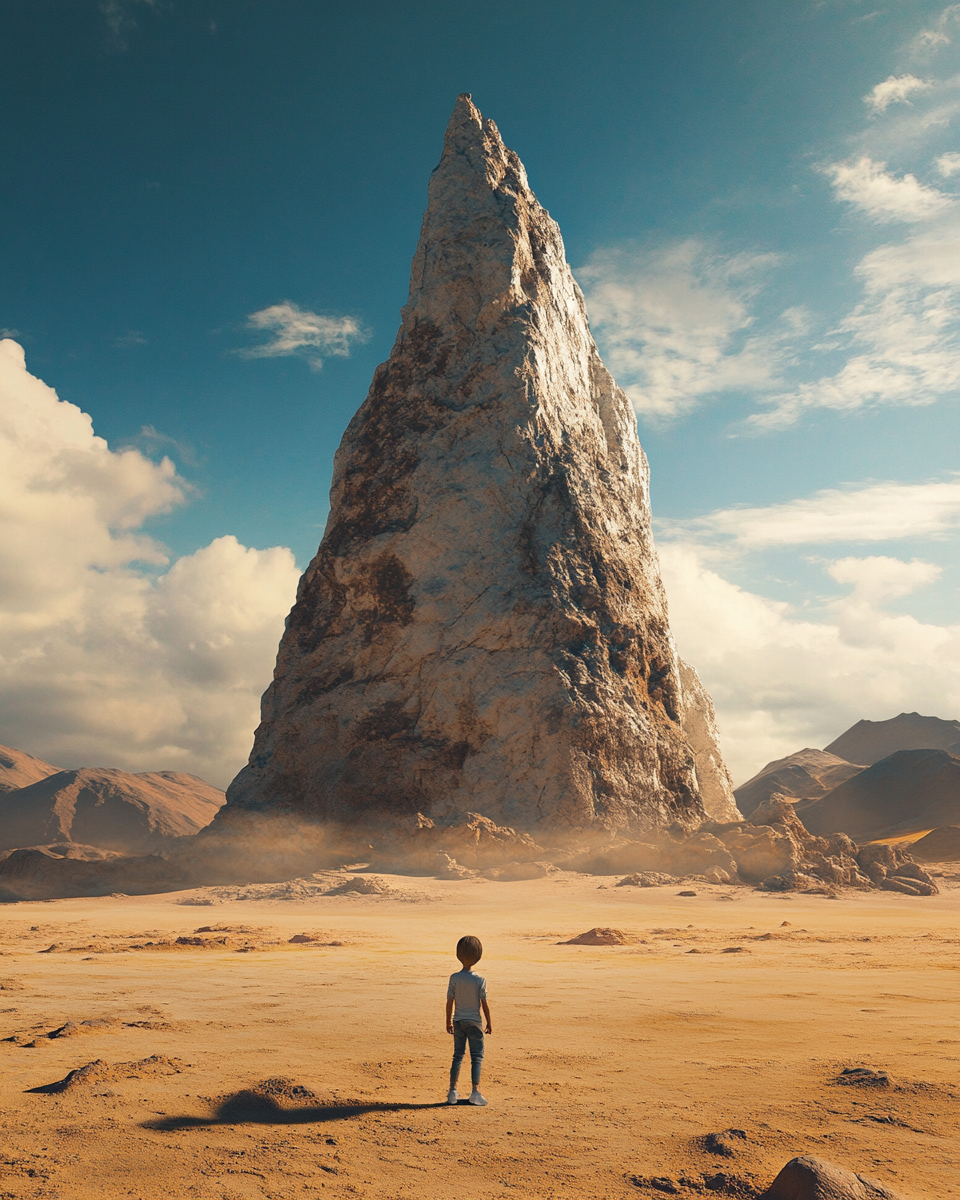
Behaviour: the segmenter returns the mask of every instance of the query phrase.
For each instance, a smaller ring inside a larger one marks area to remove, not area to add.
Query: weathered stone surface
[[[682,728],[694,756],[698,787],[705,812],[712,820],[725,822],[739,820],[742,816],[735,799],[730,775],[723,760],[719,745],[719,736],[714,706],[695,669],[683,660],[679,659],[682,702]]]
[[[377,369],[368,397],[350,424],[336,457],[330,515],[321,547],[300,583],[249,764],[229,788],[227,811],[286,812],[317,822],[376,828],[401,815],[420,812],[439,824],[470,811],[521,831],[632,831],[635,835],[672,824],[692,830],[704,819],[693,755],[682,730],[682,691],[650,524],[648,472],[630,405],[599,359],[557,226],[532,194],[519,159],[464,95],[458,99],[434,176],[401,327],[389,361]]]
[[[760,1200],[901,1200],[898,1195],[878,1182],[845,1169],[815,1156],[801,1156],[790,1161],[784,1166],[768,1189],[762,1195]]]

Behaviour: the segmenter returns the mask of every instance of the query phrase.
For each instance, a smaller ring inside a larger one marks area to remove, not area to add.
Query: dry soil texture
[[[652,1179],[682,1195],[756,1195],[794,1154],[812,1153],[878,1179],[913,1200],[960,1197],[958,973],[960,879],[942,880],[937,898],[857,892],[836,900],[696,885],[697,895],[679,897],[677,887],[615,888],[612,880],[565,875],[520,883],[386,879],[390,893],[233,901],[225,888],[213,906],[189,907],[173,896],[24,903],[3,908],[0,966],[3,1074],[0,1198],[152,1198],[439,1197],[663,1198]],[[443,1106],[450,1044],[441,1020],[455,939],[466,932],[481,936],[495,1031],[487,1040],[486,1109]],[[594,927],[622,930],[629,944],[597,947],[558,944]],[[843,1086],[836,1077],[855,1065],[886,1072],[885,1086]],[[98,1064],[55,1091],[49,1088],[89,1062]]]

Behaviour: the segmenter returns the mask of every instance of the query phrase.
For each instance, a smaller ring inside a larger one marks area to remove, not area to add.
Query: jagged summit
[[[399,334],[336,454],[330,513],[322,544],[300,583],[248,767],[233,781],[222,822],[238,811],[279,811],[347,826],[376,825],[420,811],[436,821],[470,811],[525,830],[645,829],[677,822],[690,828],[704,818],[693,755],[681,729],[683,698],[650,524],[647,468],[630,406],[599,358],[557,226],[532,194],[520,161],[464,94],[457,99],[429,196]]]

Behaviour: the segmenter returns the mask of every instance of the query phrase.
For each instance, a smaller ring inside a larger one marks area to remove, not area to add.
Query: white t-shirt
[[[453,1021],[470,1021],[481,1024],[480,1000],[486,1000],[486,981],[472,970],[463,969],[450,976],[448,987],[447,998],[455,1000]]]

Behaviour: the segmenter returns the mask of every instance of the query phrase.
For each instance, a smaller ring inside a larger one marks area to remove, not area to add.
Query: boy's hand
[[[486,1024],[485,1033],[488,1034],[492,1034],[492,1023],[488,1020]]]
[[[452,1022],[448,1021],[446,1024],[446,1033],[453,1035],[454,1031]]]

